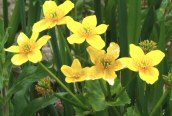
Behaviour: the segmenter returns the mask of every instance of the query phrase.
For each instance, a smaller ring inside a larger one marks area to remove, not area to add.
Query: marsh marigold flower
[[[61,70],[66,77],[66,79],[65,79],[67,83],[78,82],[79,82],[83,81],[87,79],[86,72],[87,74],[87,69],[89,68],[82,68],[80,63],[78,59],[74,59],[74,60],[71,67],[67,66],[68,65],[63,65],[61,68]]]
[[[117,71],[123,69],[125,67],[122,63],[122,60],[121,59],[117,59],[119,56],[120,50],[119,45],[113,42],[111,42],[109,47],[107,48],[107,52],[106,54],[104,50],[99,50],[94,48],[94,47],[89,46],[87,49],[88,52],[90,56],[92,62],[95,66],[91,67],[92,71],[91,73],[94,73],[92,78],[93,80],[96,79],[102,78],[107,81],[110,85],[113,85],[114,84],[114,80],[117,76],[115,71]]]
[[[22,32],[21,32],[18,37],[17,40],[18,46],[14,45],[6,49],[5,50],[9,52],[11,52],[18,53],[14,55],[11,60],[13,64],[17,65],[21,65],[26,62],[29,61],[34,62],[32,63],[36,63],[42,60],[42,55],[40,50],[42,46],[46,44],[47,42],[51,37],[47,35],[46,35],[42,37],[37,41],[36,42],[38,35],[38,33],[33,33],[31,39],[30,39]]]
[[[149,52],[146,55],[144,52],[140,47],[133,44],[130,44],[130,54],[131,58],[123,58],[123,61],[130,70],[134,71],[139,72],[139,75],[142,80],[146,81],[146,83],[151,84],[152,84],[158,80],[159,73],[158,69],[153,66],[155,66],[159,64],[163,58],[164,58],[165,54],[159,50],[153,50]]]
[[[57,6],[55,1],[45,1],[45,3],[43,5],[43,13],[45,17],[45,18],[34,24],[33,29],[34,32],[40,32],[47,29],[51,28],[57,25],[65,24],[70,20],[72,20],[72,18],[68,16],[64,16],[71,11],[73,7],[74,9],[74,4],[70,1],[66,1],[62,4],[58,6]]]
[[[73,20],[74,21],[70,21],[67,25],[67,27],[74,33],[69,37],[67,39],[70,44],[74,44],[75,43],[80,44],[84,42],[85,40],[92,46],[98,49],[102,49],[105,45],[105,42],[104,42],[99,34],[103,34],[107,29],[108,25],[102,24],[96,27],[97,23],[97,19],[95,15],[91,16],[87,16],[87,17],[83,19],[82,24]]]

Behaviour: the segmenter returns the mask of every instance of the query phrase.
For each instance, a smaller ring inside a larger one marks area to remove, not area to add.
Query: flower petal
[[[68,29],[74,33],[78,33],[83,27],[82,24],[73,20],[74,21],[71,21],[68,23],[67,24]]]
[[[86,40],[89,44],[97,49],[101,49],[105,46],[105,42],[102,40],[101,36],[97,35],[94,36],[90,38],[86,38]]]
[[[32,40],[36,41],[39,35],[39,33],[37,32],[32,32],[31,40]]]
[[[90,57],[90,58],[92,62],[92,63],[96,64],[95,63],[99,57],[105,54],[105,51],[103,50],[99,50],[91,46],[87,47],[87,52],[89,53]]]
[[[45,45],[51,37],[52,36],[46,35],[42,36],[36,43],[37,45],[36,49],[41,49],[43,45]]]
[[[43,11],[44,15],[46,18],[50,18],[50,15],[55,12],[56,12],[57,8],[58,8],[55,1],[45,1],[43,5]]]
[[[137,60],[138,59],[142,58],[142,57],[144,54],[143,50],[138,46],[134,45],[135,44],[130,44],[130,55],[132,58]]]
[[[56,25],[60,25],[69,23],[70,22],[74,20],[69,16],[66,16],[62,18],[61,19],[56,21]]]
[[[73,69],[79,70],[83,68],[82,67],[79,60],[78,59],[74,59],[72,64],[71,67]]]
[[[109,54],[113,55],[115,59],[119,57],[120,49],[119,45],[114,42],[113,43],[112,41],[107,49],[107,54]]]
[[[28,52],[28,57],[29,61],[34,62],[32,63],[36,63],[42,60],[42,55],[40,51],[41,50],[35,50],[33,51],[29,53]]]
[[[5,51],[17,53],[20,51],[19,48],[19,46],[16,46],[14,45],[6,49],[5,50]]]
[[[27,55],[25,54],[17,54],[13,56],[11,60],[14,65],[21,65],[26,62],[28,61]]]
[[[80,37],[76,34],[72,34],[72,35],[67,38],[67,39],[70,44],[74,44],[75,43],[80,44],[84,42],[85,40],[85,38],[82,38]]]
[[[19,46],[23,44],[24,44],[24,43],[29,41],[29,38],[22,32],[21,32],[18,37],[17,40],[17,44],[18,42]]]
[[[158,79],[159,73],[158,69],[153,67],[150,67],[148,70],[144,71],[139,71],[139,75],[142,80],[146,81],[146,83],[151,84],[155,83]]]
[[[103,79],[107,81],[110,85],[113,85],[114,84],[114,80],[115,80],[117,76],[115,72],[113,71],[107,71],[107,70],[103,73],[105,73]]]
[[[115,65],[114,70],[117,71],[118,71],[126,67],[127,66],[123,63],[123,59],[121,58],[115,61]]]
[[[154,66],[160,63],[165,56],[165,54],[159,50],[154,50],[146,54],[146,58],[147,57],[150,59],[152,59],[152,62],[153,66]]]
[[[66,65],[63,65],[61,68],[61,70],[65,76],[70,77],[74,74],[73,73],[72,68]]]
[[[75,77],[66,77],[65,80],[67,83],[80,82],[86,80],[86,78],[87,77],[83,76],[76,79]]]
[[[88,16],[83,19],[82,24],[87,27],[96,27],[97,23],[97,19],[95,15],[91,15],[93,16]]]
[[[134,71],[138,71],[138,69],[136,65],[135,67],[135,63],[132,58],[124,57],[122,58],[120,58],[120,62],[124,65],[128,67],[130,70]]]
[[[108,25],[104,24],[102,24],[98,26],[95,28],[95,33],[97,34],[101,34],[105,33],[108,27]]]
[[[64,3],[58,6],[58,9],[62,10],[60,11],[63,12],[63,16],[64,16],[70,12],[74,7],[74,4],[70,1],[65,1]]]
[[[53,21],[47,19],[43,19],[39,21],[34,24],[32,30],[34,32],[40,32],[47,29],[54,27],[56,24],[56,23],[57,22]]]

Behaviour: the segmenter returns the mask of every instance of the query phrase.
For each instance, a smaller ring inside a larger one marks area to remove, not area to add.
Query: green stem
[[[119,95],[123,95],[122,94],[127,88],[130,84],[134,78],[135,77],[131,78],[130,79],[128,82],[122,89],[116,96],[114,99],[115,100],[119,97],[121,96]]]
[[[59,79],[59,78],[56,77],[45,65],[40,62],[39,61],[40,66],[54,79],[56,80],[56,82],[60,84],[72,97],[79,103],[81,103],[79,104],[83,107],[85,107],[85,106],[80,99],[77,98],[71,91],[71,90],[66,87]]]
[[[169,90],[165,91],[166,92],[162,95],[164,96],[161,96],[161,97],[155,106],[150,114],[150,116],[153,116],[163,103],[167,96],[169,95],[170,91]]]

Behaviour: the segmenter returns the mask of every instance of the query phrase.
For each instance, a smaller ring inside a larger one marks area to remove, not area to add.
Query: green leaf
[[[140,37],[141,25],[140,27],[141,23],[141,0],[129,0],[128,3],[128,37],[129,43],[138,43]]]
[[[135,106],[131,106],[133,107],[129,107],[128,106],[127,111],[124,115],[125,116],[141,116],[141,114],[139,112],[138,108]]]
[[[30,102],[29,103],[24,109],[21,115],[22,116],[35,116],[35,113],[41,109],[42,109],[48,106],[48,105],[55,104],[57,102],[58,98],[54,96],[47,96],[43,97],[37,98],[33,100]]]
[[[22,72],[18,78],[16,82],[13,86],[13,87],[9,89],[7,97],[8,96],[10,99],[11,95],[20,90],[27,84],[30,84],[41,79],[42,78],[46,77],[47,75],[48,74],[44,71],[43,70],[43,69],[37,66],[28,66],[30,67],[25,67]]]
[[[118,98],[111,101],[109,101],[106,103],[110,106],[124,106],[125,104],[129,104],[130,103],[130,99],[126,91],[122,91],[124,92],[122,93],[121,94]],[[117,94],[118,95],[121,91],[123,88],[121,85],[121,83],[119,79],[118,78],[115,80],[115,84],[111,87],[111,94],[114,95],[112,94]]]
[[[86,93],[86,98],[87,98],[90,105],[92,106],[94,112],[95,111],[99,111],[103,110],[107,107],[104,94],[102,90],[101,89],[101,85],[100,85],[98,80],[93,80],[95,81],[86,81],[85,85]]]

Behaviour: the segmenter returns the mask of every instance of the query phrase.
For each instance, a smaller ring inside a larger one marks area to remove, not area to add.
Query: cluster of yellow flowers
[[[66,1],[58,7],[54,1],[46,1],[43,5],[43,12],[45,17],[41,20],[34,24],[32,29],[33,33],[30,40],[24,33],[20,33],[17,40],[19,46],[12,46],[5,50],[7,51],[17,53],[19,53],[12,57],[12,63],[16,65],[20,65],[28,61],[28,60],[34,63],[36,63],[42,60],[42,55],[40,51],[41,47],[46,44],[51,37],[47,35],[43,36],[37,41],[38,36],[41,31],[51,28],[57,25],[66,24],[69,30],[74,33],[69,37],[67,39],[70,44],[75,44],[73,43],[82,44],[85,40],[91,45],[86,49],[94,66],[82,68],[81,64],[78,59],[74,59],[71,67],[66,65],[62,66],[61,70],[66,77],[66,82],[70,83],[73,82],[78,82],[86,80],[93,80],[102,78],[107,81],[110,85],[114,85],[114,80],[117,76],[115,72],[124,68],[128,68],[133,71],[139,72],[140,78],[145,81],[149,84],[153,84],[158,79],[159,73],[158,69],[153,66],[158,65],[163,58],[164,58],[165,54],[159,50],[153,50],[145,54],[141,47],[137,46],[133,44],[130,44],[130,57],[126,57],[117,59],[120,53],[120,48],[117,43],[111,42],[106,52],[103,50],[105,43],[99,34],[104,34],[108,27],[105,23],[97,26],[97,20],[95,15],[85,17],[82,22],[82,23],[74,21],[71,17],[65,15],[74,8],[74,4],[70,1]]]

